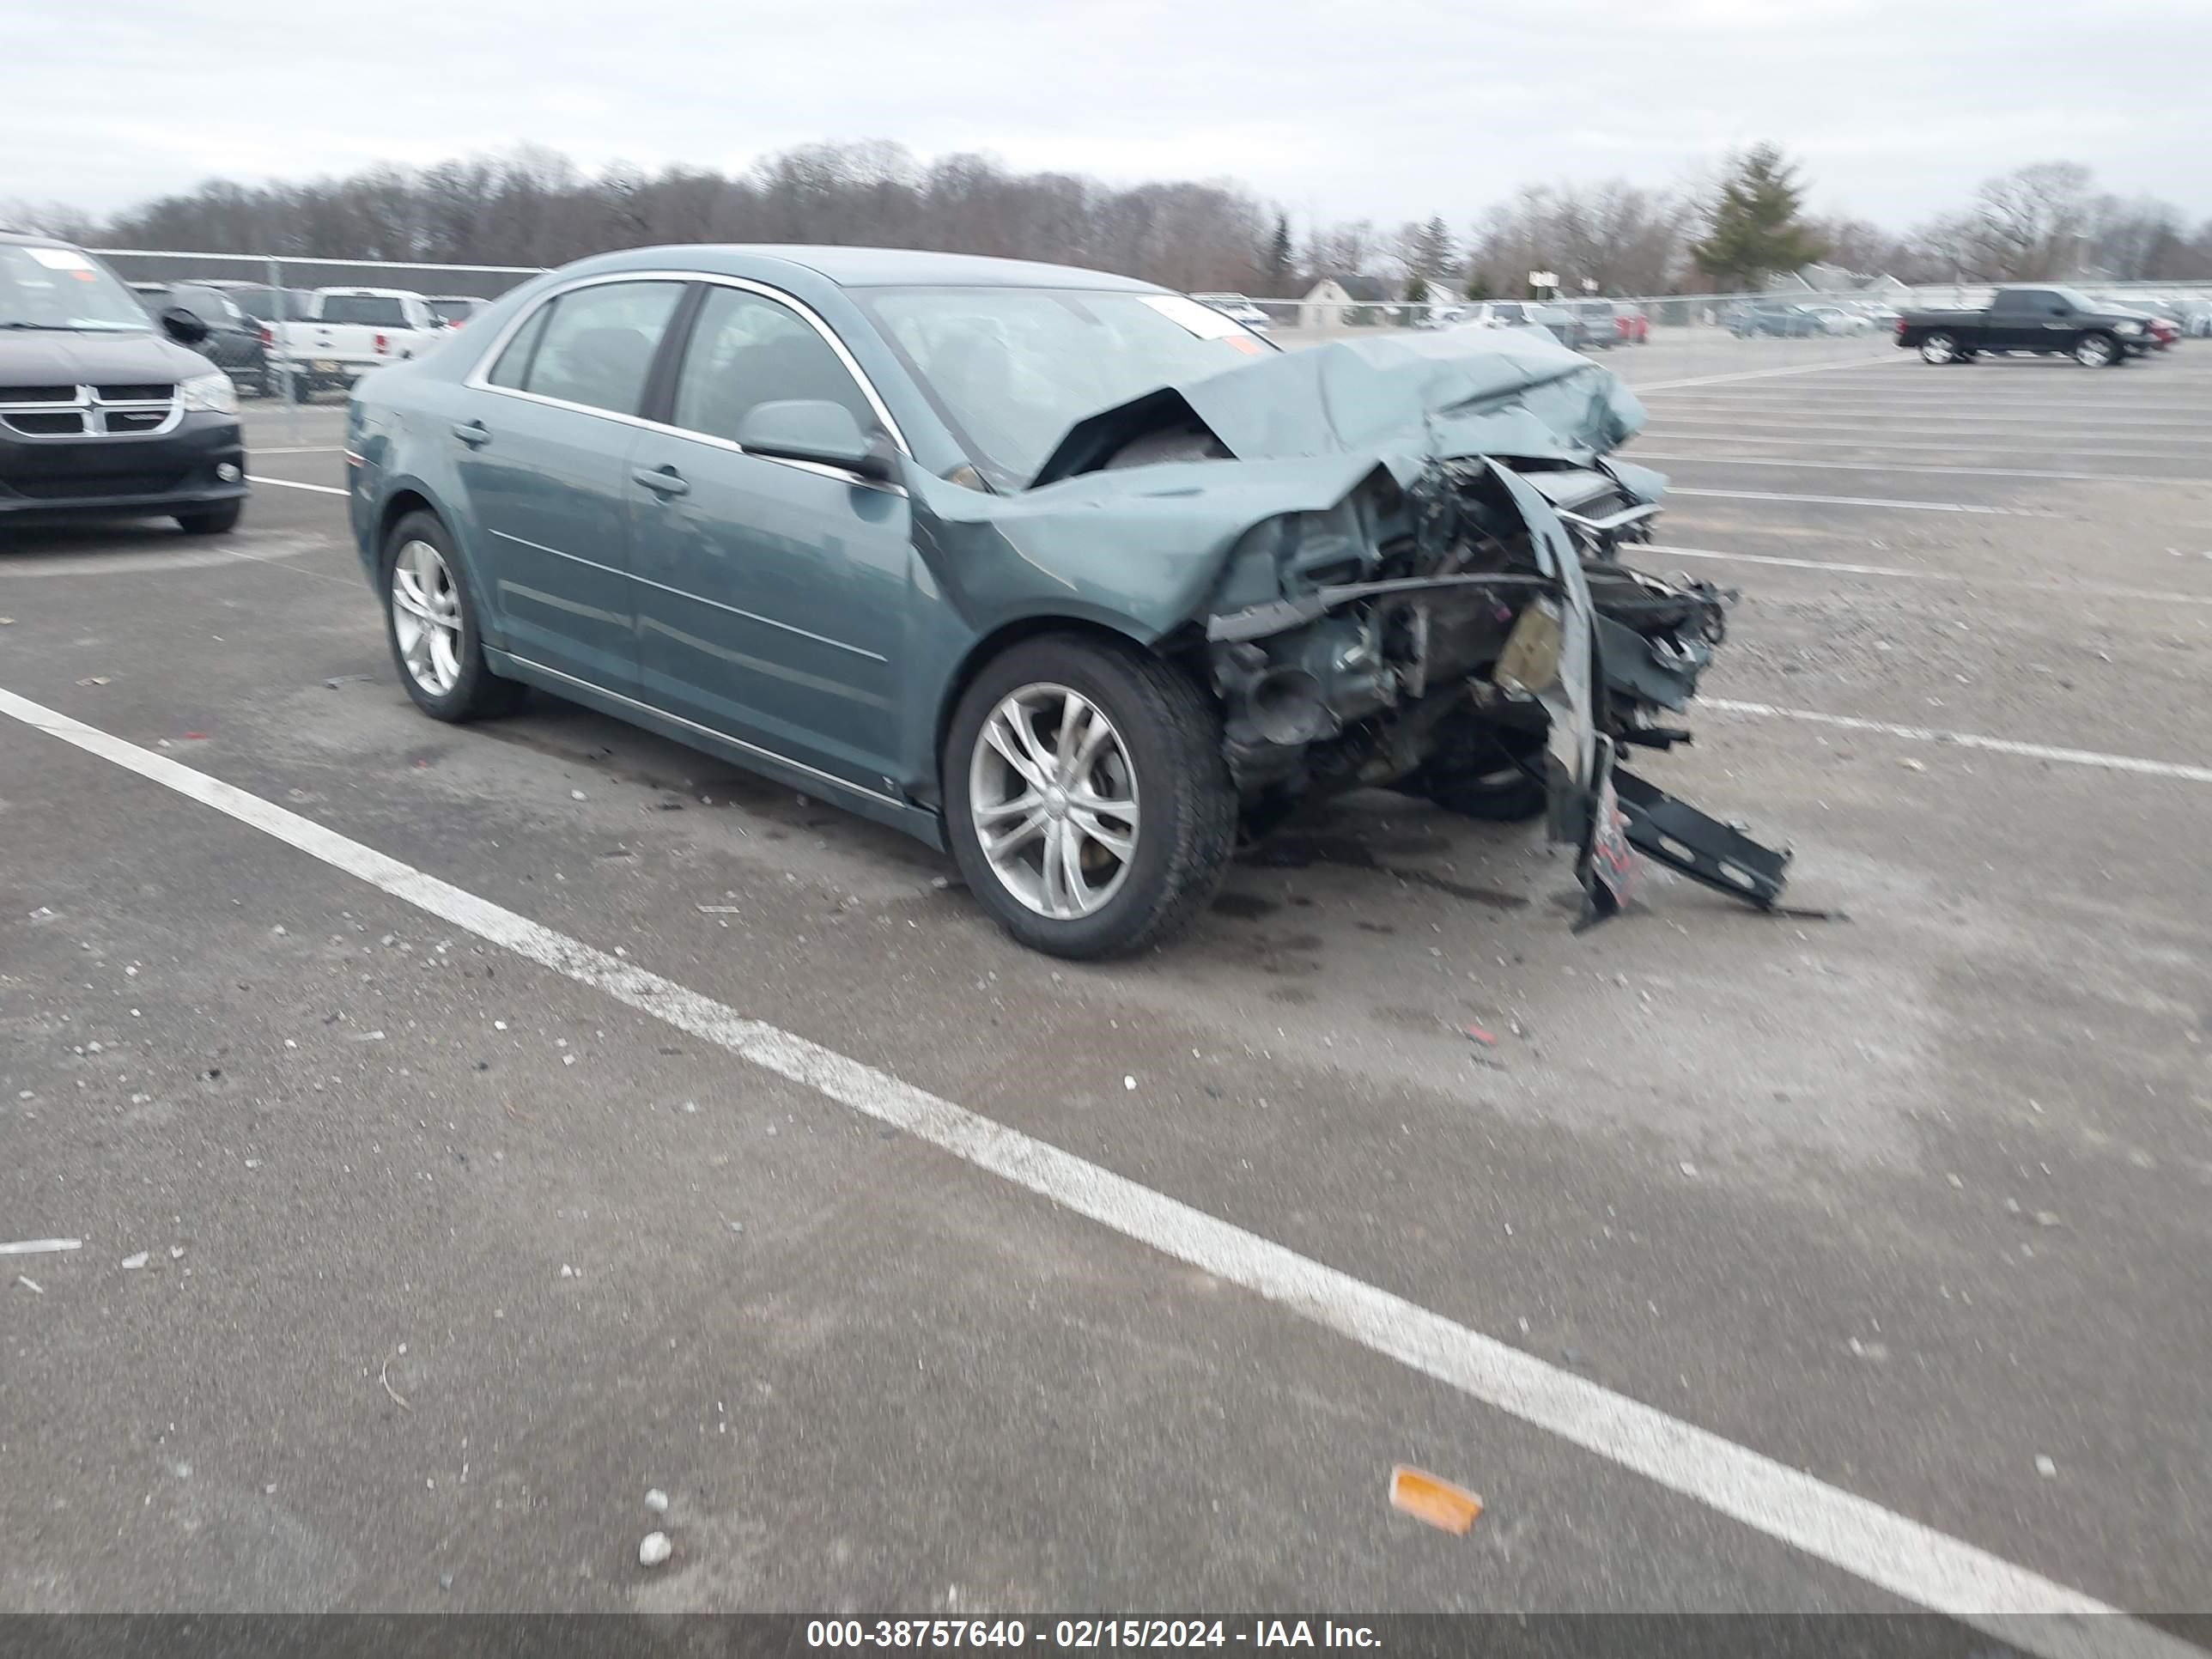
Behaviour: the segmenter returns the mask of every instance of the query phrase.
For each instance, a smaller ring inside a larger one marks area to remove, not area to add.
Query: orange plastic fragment
[[[1390,1504],[1395,1508],[1442,1530],[1464,1535],[1485,1507],[1480,1496],[1409,1466],[1399,1465],[1393,1468],[1389,1492]]]

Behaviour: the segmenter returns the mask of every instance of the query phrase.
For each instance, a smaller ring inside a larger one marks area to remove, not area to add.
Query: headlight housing
[[[179,402],[185,412],[204,411],[234,415],[239,412],[240,404],[236,389],[228,375],[218,370],[185,380],[179,386]]]
[[[2129,320],[2122,320],[2114,325],[2114,332],[2124,335],[2134,335],[2142,333],[2143,326],[2141,323]]]

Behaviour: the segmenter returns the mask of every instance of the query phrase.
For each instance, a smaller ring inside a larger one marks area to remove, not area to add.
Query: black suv
[[[225,371],[241,389],[257,396],[270,396],[277,386],[270,351],[271,335],[264,325],[242,308],[234,295],[209,284],[189,282],[165,283],[132,283],[149,313],[157,317],[171,307],[186,311],[209,329],[208,337],[197,347],[200,353]]]
[[[209,335],[205,324],[182,307],[164,307],[155,318],[133,292],[84,251],[53,239],[0,232],[0,525],[130,514],[173,516],[188,533],[222,533],[237,523],[248,489],[236,390],[228,375],[193,349]]]

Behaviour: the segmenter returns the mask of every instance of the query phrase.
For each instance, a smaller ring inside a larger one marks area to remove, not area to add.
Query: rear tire
[[[2072,356],[2081,366],[2093,368],[2120,366],[2124,362],[2126,355],[2115,337],[2108,333],[2100,331],[2085,334],[2073,347]]]
[[[243,508],[243,501],[234,500],[216,506],[176,514],[176,520],[183,532],[189,535],[211,535],[227,533],[234,528],[240,520]]]
[[[387,640],[401,683],[417,706],[435,720],[459,724],[512,713],[524,697],[525,687],[495,675],[484,659],[477,614],[449,531],[434,514],[416,511],[400,519],[386,535],[380,562],[380,593],[386,612]]]
[[[1939,331],[1926,336],[1920,344],[1919,352],[1923,361],[1929,365],[1941,366],[1954,361],[1958,355],[1959,346],[1955,337],[1948,332]]]
[[[1205,692],[1177,667],[1135,648],[1077,635],[1048,635],[1020,642],[985,665],[963,695],[951,721],[940,763],[947,840],[969,890],[1017,941],[1046,954],[1079,961],[1127,955],[1182,933],[1213,899],[1234,847],[1237,799],[1223,754],[1220,715]],[[1114,798],[1121,810],[1083,813],[1077,802]],[[1061,875],[1048,879],[1047,853],[1062,848]],[[1091,758],[1073,757],[1059,739],[1072,731],[1071,740]],[[1087,740],[1103,714],[1106,731],[1095,747]],[[1023,752],[1023,770],[1008,759],[1008,743]],[[982,845],[987,829],[993,835],[996,859]]]

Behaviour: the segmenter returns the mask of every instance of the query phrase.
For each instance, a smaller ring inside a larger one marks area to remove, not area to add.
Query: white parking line
[[[1850,358],[1811,364],[1730,373],[1650,383],[1625,382],[1633,392],[1644,393],[1806,374],[1841,368],[1861,368],[1893,361],[1883,357],[1869,356],[1863,358]]]
[[[2212,785],[2212,768],[2028,743],[1775,706],[1759,702],[1699,697],[1699,707],[1751,717],[1781,719],[1889,736],[1908,741],[1951,745],[2034,759]]]
[[[1638,449],[1631,459],[1719,465],[1955,476],[2006,477],[2061,481],[2103,482],[2137,485],[2155,484],[2197,485],[2205,482],[2202,477],[2106,473],[2056,470],[1935,465],[1824,460],[1791,457],[1754,457],[1691,454]]]
[[[239,788],[2,690],[0,713],[207,806],[445,921],[916,1138],[1103,1226],[1249,1291],[1346,1338],[1899,1596],[2053,1659],[2124,1655],[2205,1659],[2203,1650],[2040,1575],[1612,1390],[1105,1169],[707,997],[449,884]]]
[[[254,483],[295,489],[317,493],[343,496],[349,493],[345,488],[254,475],[246,475],[249,481]]]
[[[2097,427],[2097,435],[2130,435],[2134,431],[2186,431],[2197,438],[2146,438],[2146,442],[2212,442],[2212,423],[2205,420],[2106,420],[2100,416],[2085,416],[2078,420],[2043,416],[1949,416],[1934,420],[1920,420],[1921,410],[1802,410],[1800,404],[1765,404],[1758,410],[1720,404],[1677,413],[1682,404],[1668,404],[1664,412],[1652,416],[1651,427],[1736,427],[1771,416],[1783,416],[1792,431],[1948,431],[1954,427],[2031,427],[2069,436],[2075,427]],[[1840,414],[1844,420],[1823,420],[1824,414]]]
[[[341,453],[344,446],[333,444],[322,446],[306,446],[276,447],[253,447],[250,453],[255,455],[280,455]]]
[[[1957,513],[1963,514],[2056,519],[2067,516],[2047,510],[1997,507],[1983,504],[1746,490],[1733,490],[1678,486],[1670,483],[1667,491],[1668,498],[1694,497]]]
[[[2123,431],[2099,431],[2095,434],[2062,434],[2040,443],[2024,432],[1927,428],[1903,419],[1885,427],[1826,427],[1793,419],[1789,428],[1807,434],[1799,439],[1774,431],[1687,431],[1687,427],[1746,427],[1748,420],[1656,420],[1638,434],[1650,442],[1684,442],[1687,445],[1794,445],[1818,449],[1907,449],[1914,453],[1928,453],[1933,449],[2013,457],[2022,452],[2136,460],[2197,461],[2197,456],[2154,453],[2160,449],[2212,449],[2212,433],[2201,438],[2154,438],[2147,434],[2132,438]],[[1923,438],[1900,438],[1892,442],[1870,434],[1895,434],[1919,430]],[[2096,445],[2121,445],[2118,449],[2101,449]]]
[[[2087,598],[2130,599],[2164,605],[2212,605],[2212,596],[2100,585],[2032,581],[2017,578],[1975,576],[1899,567],[1741,553],[1718,550],[1651,544],[1634,550],[1661,556],[1712,560],[1881,578],[1895,578],[1982,588],[2007,588]]]
[[[2045,403],[2021,398],[2003,397],[1972,401],[1918,399],[1911,396],[1817,395],[1798,389],[1752,388],[1687,396],[1680,402],[1751,409],[1850,411],[1868,414],[1920,412],[1959,416],[2011,413],[2057,419],[2112,411],[2144,418],[2179,416],[2192,424],[2212,416],[2212,406],[2168,403],[2135,398],[2105,399],[2079,397]]]

